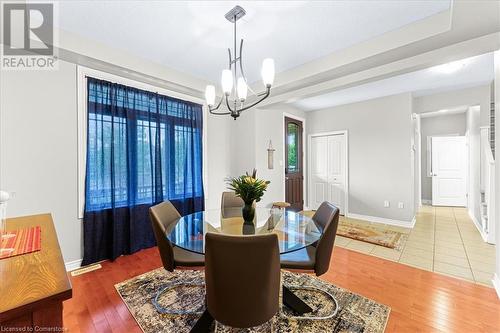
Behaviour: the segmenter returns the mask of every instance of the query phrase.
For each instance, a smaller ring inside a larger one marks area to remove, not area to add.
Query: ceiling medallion
[[[237,50],[236,25],[238,20],[242,18],[246,13],[242,7],[236,6],[228,12],[225,16],[227,20],[234,24],[234,50],[233,48],[234,58],[232,56],[230,48],[228,48],[229,60],[229,68],[222,71],[221,84],[223,95],[215,106],[216,93],[214,85],[207,85],[205,92],[206,102],[209,108],[210,113],[216,115],[229,115],[235,119],[239,117],[242,112],[260,103],[270,95],[270,90],[274,80],[275,71],[273,58],[264,58],[261,71],[262,79],[266,89],[264,92],[258,94],[248,87],[248,82],[244,73],[242,61],[242,55],[243,39],[241,39],[239,47],[239,56]],[[256,96],[257,100],[248,105],[244,104],[247,99],[248,89],[252,94]],[[225,109],[218,111],[221,107]],[[224,101],[225,107],[223,106]]]

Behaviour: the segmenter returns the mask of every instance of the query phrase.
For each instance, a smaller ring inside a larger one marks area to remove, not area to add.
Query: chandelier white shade
[[[216,115],[229,115],[235,119],[244,111],[260,103],[270,95],[270,89],[274,82],[275,70],[274,60],[266,57],[263,61],[261,71],[262,81],[265,87],[265,91],[258,94],[248,87],[248,82],[245,75],[242,63],[242,57],[243,39],[241,39],[239,49],[239,55],[238,56],[236,45],[236,22],[246,14],[245,10],[238,5],[225,15],[226,19],[234,24],[234,42],[233,57],[231,53],[231,49],[228,49],[229,57],[229,68],[222,70],[221,79],[221,86],[222,92],[221,97],[217,104],[215,103],[217,93],[214,85],[207,85],[205,91],[205,97],[210,113]],[[248,94],[250,90],[254,99],[250,99],[251,104],[245,104],[249,98]],[[222,108],[226,110],[217,111]]]
[[[231,71],[231,70],[226,69],[222,71],[221,84],[223,93],[227,95],[231,94],[233,86],[233,75]]]
[[[271,86],[273,85],[275,73],[274,60],[270,58],[265,58],[262,65],[262,69],[261,73],[263,82],[266,87]]]
[[[206,87],[205,94],[205,98],[208,106],[213,106],[215,103],[215,99],[216,95],[215,90],[215,86],[211,85],[207,85]]]
[[[247,97],[248,88],[245,80],[243,77],[239,77],[237,83],[237,93],[238,97],[241,102],[245,101]]]

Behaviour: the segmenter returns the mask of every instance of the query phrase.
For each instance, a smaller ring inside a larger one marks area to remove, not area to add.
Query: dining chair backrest
[[[221,200],[221,213],[223,218],[241,217],[242,213],[241,209],[242,209],[244,205],[244,201],[240,197],[236,196],[235,192],[223,192]]]
[[[268,321],[276,314],[279,308],[280,274],[280,262],[278,240],[277,234],[270,234],[251,236],[234,236],[212,233],[207,233],[205,241],[205,267],[206,301],[208,311],[218,322],[237,328],[246,328],[260,325]]]
[[[162,262],[165,269],[171,272],[175,269],[175,265],[173,247],[166,235],[170,225],[181,217],[177,209],[173,206],[171,202],[168,200],[149,208],[149,213],[152,224],[153,230],[157,243]]]
[[[221,208],[242,208],[244,205],[244,201],[233,192],[227,191],[222,193]]]
[[[312,218],[318,227],[322,229],[322,234],[316,245],[315,269],[315,274],[318,276],[324,274],[328,270],[339,221],[339,209],[330,203],[325,201],[320,206]]]

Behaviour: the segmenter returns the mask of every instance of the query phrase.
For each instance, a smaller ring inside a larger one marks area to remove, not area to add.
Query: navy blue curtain
[[[171,201],[182,215],[204,210],[204,199],[202,177],[202,105],[118,84],[87,77],[87,108],[88,112],[84,226],[84,251],[83,266],[105,259],[114,259],[123,254],[128,254],[156,245],[148,213],[149,207],[167,199]]]

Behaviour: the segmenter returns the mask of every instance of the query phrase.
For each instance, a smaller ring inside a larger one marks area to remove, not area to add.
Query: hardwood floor
[[[494,289],[430,272],[341,248],[335,247],[329,271],[320,278],[387,305],[392,308],[386,332],[500,332],[500,302]],[[121,257],[114,262],[103,262],[102,269],[71,278],[73,285],[73,299],[64,302],[64,325],[71,332],[142,332],[115,290],[114,284],[161,266],[161,262],[156,247],[128,256]]]

